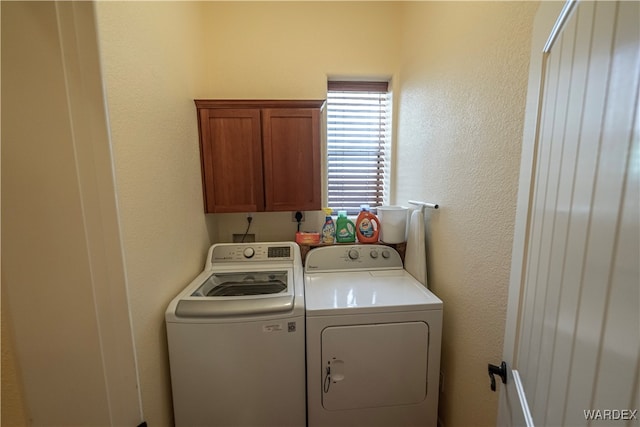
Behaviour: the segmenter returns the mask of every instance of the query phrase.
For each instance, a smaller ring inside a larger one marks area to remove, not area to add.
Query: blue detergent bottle
[[[335,241],[336,231],[336,227],[333,220],[331,216],[332,210],[331,208],[322,208],[325,213],[325,222],[322,228],[321,239],[321,243],[326,244],[333,244]]]

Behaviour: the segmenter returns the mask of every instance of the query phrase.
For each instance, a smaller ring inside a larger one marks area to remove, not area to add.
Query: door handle
[[[332,383],[336,383],[344,380],[344,361],[333,357],[332,360],[327,361],[327,365],[325,369],[325,376],[323,382],[323,392],[327,394]]]
[[[330,364],[326,367],[325,372],[325,377],[323,383],[323,391],[324,393],[328,393],[331,383],[331,369]]]
[[[491,382],[491,390],[496,392],[496,383],[494,375],[498,375],[501,379],[503,384],[507,384],[507,367],[506,362],[502,361],[501,365],[499,366],[488,364],[488,372]]]

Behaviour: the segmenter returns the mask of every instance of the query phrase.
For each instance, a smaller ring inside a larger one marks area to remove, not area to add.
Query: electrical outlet
[[[291,219],[292,217],[292,222],[298,222],[296,216],[298,214],[302,215],[300,223],[305,221],[305,216],[303,211],[294,211],[296,212],[292,212]]]

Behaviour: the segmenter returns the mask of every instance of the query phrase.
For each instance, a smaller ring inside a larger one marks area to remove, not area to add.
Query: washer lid
[[[201,282],[194,282],[184,290],[184,294],[177,303],[174,316],[184,318],[216,318],[258,314],[268,314],[290,312],[294,306],[295,294],[292,269],[279,269],[277,270],[249,270],[241,272],[233,271],[216,271],[211,273]]]
[[[294,298],[291,294],[287,296],[259,299],[237,299],[222,301],[218,299],[204,299],[200,300],[192,299],[185,299],[178,302],[176,307],[175,314],[178,317],[191,318],[217,318],[256,314],[268,314],[286,312],[290,312],[293,308]]]
[[[262,295],[280,293],[286,293],[288,286],[288,280],[287,271],[261,271],[259,272],[238,272],[214,273],[190,296],[215,297],[233,297],[251,295]]]
[[[305,278],[306,311],[308,315],[363,314],[371,313],[428,310],[442,310],[442,301],[427,289],[404,270],[388,270],[390,271],[350,272],[307,274]]]

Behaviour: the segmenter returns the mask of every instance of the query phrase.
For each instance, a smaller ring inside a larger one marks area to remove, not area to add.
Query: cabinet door
[[[313,108],[276,108],[262,110],[264,165],[265,205],[267,211],[308,210],[319,210],[321,206],[320,135],[320,110]]]
[[[262,155],[261,138],[260,109],[201,109],[199,118],[200,122],[200,136],[205,208],[207,213],[223,212],[255,212],[264,210]]]

